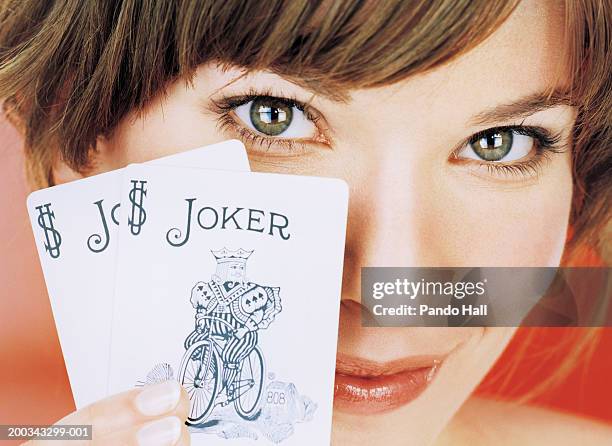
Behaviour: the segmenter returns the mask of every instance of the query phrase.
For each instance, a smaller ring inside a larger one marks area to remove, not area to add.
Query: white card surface
[[[77,409],[106,396],[107,386],[111,323],[120,199],[123,168],[110,172],[34,192],[28,196],[27,206],[44,275],[68,375]],[[151,164],[177,165],[216,169],[249,170],[248,159],[243,145],[240,141],[233,140],[154,160]]]
[[[226,172],[133,165],[125,171],[122,207],[128,213],[146,210],[146,224],[136,229],[124,224],[120,229],[109,383],[112,393],[167,379],[178,379],[191,396],[189,421],[193,445],[252,445],[256,444],[321,445],[330,443],[337,336],[348,199],[347,183],[335,179],[256,173]]]

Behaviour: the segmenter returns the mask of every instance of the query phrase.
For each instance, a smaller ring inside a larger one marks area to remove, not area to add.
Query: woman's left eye
[[[246,127],[266,137],[273,137],[297,139],[307,139],[314,138],[316,134],[316,127],[312,121],[307,117],[305,112],[290,101],[272,97],[260,97],[238,106],[234,108],[234,113]]]
[[[527,157],[533,151],[535,141],[533,137],[518,132],[512,129],[491,129],[480,133],[470,139],[468,143],[456,153],[456,157],[460,159],[469,159],[490,162],[510,162],[520,160]]]

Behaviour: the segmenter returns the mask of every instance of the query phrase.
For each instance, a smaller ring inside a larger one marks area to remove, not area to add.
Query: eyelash
[[[278,145],[282,146],[284,150],[291,152],[298,152],[303,148],[303,144],[291,139],[267,137],[256,133],[249,129],[237,123],[229,114],[236,108],[257,99],[262,99],[279,100],[283,102],[288,106],[294,107],[303,112],[307,119],[312,122],[319,132],[320,128],[321,117],[317,114],[307,105],[293,97],[281,97],[273,95],[271,92],[258,92],[254,90],[250,90],[247,94],[238,96],[226,97],[216,100],[211,101],[213,111],[219,115],[218,123],[218,127],[220,131],[228,129],[238,134],[240,138],[248,144],[261,147],[267,146],[267,150],[263,151],[269,151],[272,145]],[[322,134],[317,143],[330,145],[329,141]]]
[[[471,136],[459,145],[451,154],[451,158],[456,157],[457,153],[467,144],[470,144],[490,134],[510,131],[533,138],[535,154],[527,160],[521,161],[515,161],[511,163],[479,161],[472,160],[480,166],[487,168],[488,172],[492,174],[511,176],[521,175],[528,176],[533,176],[539,173],[544,163],[550,159],[551,154],[562,153],[565,151],[566,147],[559,144],[562,138],[562,132],[553,133],[543,127],[533,126],[525,126],[522,122],[516,124],[494,127],[478,132]],[[464,161],[459,159],[455,158],[458,161]]]
[[[525,161],[515,161],[511,163],[469,160],[470,164],[477,164],[486,168],[489,174],[507,176],[533,176],[539,173],[544,163],[549,160],[550,154],[563,153],[567,147],[559,145],[561,138],[561,132],[554,133],[542,127],[534,126],[525,126],[522,122],[516,124],[494,127],[483,130],[472,135],[461,143],[451,154],[450,158],[456,161],[467,161],[456,157],[459,151],[467,144],[473,143],[479,139],[496,132],[512,131],[533,138],[535,154]],[[263,153],[271,150],[272,145],[281,146],[283,150],[294,153],[304,150],[304,144],[294,140],[275,137],[268,137],[256,133],[240,124],[230,114],[236,108],[257,99],[270,99],[283,101],[287,106],[294,107],[303,112],[319,131],[321,117],[308,106],[294,97],[286,97],[276,96],[268,91],[264,92],[251,90],[247,94],[237,96],[225,97],[212,101],[212,111],[219,115],[218,122],[218,127],[220,131],[230,130],[238,135],[246,144],[264,148]],[[331,145],[329,141],[323,136],[315,143]]]

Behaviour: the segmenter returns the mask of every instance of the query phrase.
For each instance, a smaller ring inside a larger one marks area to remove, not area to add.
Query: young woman
[[[5,112],[25,136],[29,177],[36,187],[45,187],[230,138],[240,138],[248,148],[252,170],[336,177],[347,180],[351,191],[337,364],[333,445],[517,444],[611,444],[611,429],[567,416],[469,398],[516,331],[511,328],[365,328],[360,325],[359,296],[361,266],[556,266],[568,262],[579,243],[604,244],[602,228],[609,222],[611,143],[609,37],[612,33],[611,9],[600,1],[428,1],[234,1],[84,2],[76,0],[43,2],[25,0],[6,3],[0,11],[0,97],[5,98]],[[108,398],[62,419],[63,423],[94,425],[95,444],[188,444],[188,435],[181,421],[186,416],[187,400],[176,384],[168,383]],[[423,372],[434,378],[418,380]]]

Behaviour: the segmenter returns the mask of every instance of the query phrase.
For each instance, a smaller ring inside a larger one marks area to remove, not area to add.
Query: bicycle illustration
[[[258,345],[258,331],[267,328],[281,310],[279,288],[259,285],[245,279],[245,263],[253,251],[238,250],[232,251],[225,249],[212,252],[217,262],[216,273],[208,283],[197,282],[191,291],[191,304],[196,310],[196,328],[186,338],[184,344],[185,350],[179,370],[179,381],[188,392],[191,404],[187,424],[193,426],[202,425],[212,413],[216,406],[223,407],[233,403],[236,413],[245,420],[252,420],[259,415],[264,388],[265,362],[263,354]]]
[[[185,353],[180,368],[179,380],[188,392],[191,402],[188,424],[197,425],[204,422],[217,404],[223,406],[233,402],[236,412],[245,419],[252,419],[257,413],[261,402],[265,373],[265,363],[261,350],[256,346],[240,364],[238,373],[233,382],[232,389],[226,399],[217,400],[222,389],[222,380],[224,363],[221,359],[223,344],[226,340],[223,336],[213,335],[202,330],[197,338]],[[202,320],[214,321],[224,324],[231,328],[230,324],[222,319],[214,317],[203,317]]]

